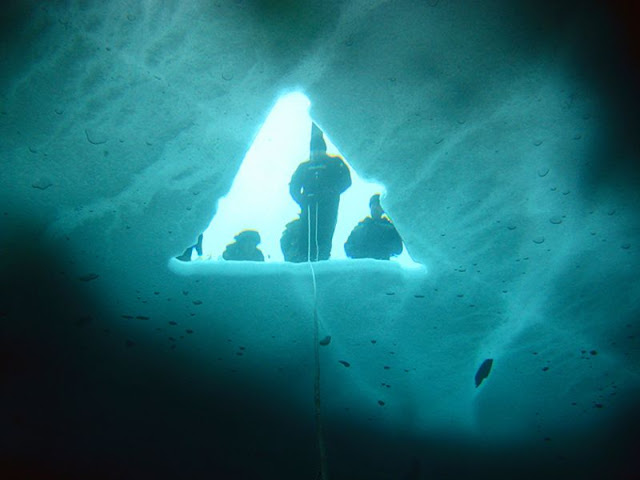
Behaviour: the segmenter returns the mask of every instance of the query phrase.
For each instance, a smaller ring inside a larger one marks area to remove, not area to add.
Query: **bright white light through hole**
[[[203,259],[222,260],[222,253],[240,231],[250,229],[258,231],[261,237],[261,244],[257,247],[263,252],[266,262],[284,262],[280,244],[280,239],[287,223],[299,216],[300,209],[289,193],[289,184],[292,174],[301,162],[308,160],[312,120],[308,112],[310,105],[309,99],[301,93],[292,93],[281,98],[270,113],[245,157],[228,194],[219,200],[217,211],[203,235]],[[359,221],[369,215],[369,198],[375,193],[381,193],[384,207],[384,189],[382,185],[366,181],[360,178],[353,168],[332,143],[329,134],[323,129],[328,154],[341,156],[350,168],[352,186],[341,195],[338,219],[333,239],[331,259],[346,259],[344,245],[351,231]],[[416,266],[404,247],[402,255],[391,259],[407,266]],[[192,257],[196,261],[196,251]]]

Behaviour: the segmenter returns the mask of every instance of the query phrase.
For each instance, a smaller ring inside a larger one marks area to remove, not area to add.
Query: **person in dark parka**
[[[380,194],[375,194],[370,199],[369,203],[371,216],[367,217],[358,223],[351,233],[344,246],[346,255],[350,258],[369,258],[385,260],[389,260],[391,256],[399,255],[403,250],[403,244],[400,236],[391,221],[384,215],[384,211],[380,203]]]
[[[290,193],[292,197],[301,208],[300,221],[297,225],[298,240],[295,244],[305,246],[304,257],[306,261],[309,252],[309,260],[326,260],[330,257],[333,235],[336,227],[340,195],[351,186],[351,177],[349,169],[340,156],[331,156],[326,153],[326,146],[322,131],[313,123],[310,145],[310,160],[304,162],[299,165],[293,175],[290,182]]]

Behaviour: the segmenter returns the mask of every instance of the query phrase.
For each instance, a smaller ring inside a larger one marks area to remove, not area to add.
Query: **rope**
[[[327,459],[323,428],[321,418],[320,370],[319,343],[319,331],[318,310],[317,306],[318,302],[316,277],[311,258],[311,206],[308,204],[308,252],[307,259],[312,274],[314,302],[313,311],[314,335],[314,357],[315,365],[314,388],[314,399],[316,430],[316,434],[320,457],[320,478],[323,480],[328,480]],[[315,230],[314,234],[315,248],[315,261],[318,261],[319,256],[317,226],[318,226],[318,205],[316,201],[315,206]]]

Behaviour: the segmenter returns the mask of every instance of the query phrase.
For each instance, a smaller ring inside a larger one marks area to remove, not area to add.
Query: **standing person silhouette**
[[[297,224],[297,236],[299,240],[297,244],[306,247],[303,259],[312,261],[326,260],[330,257],[333,235],[336,227],[340,195],[351,186],[351,177],[349,169],[341,157],[328,155],[322,131],[313,122],[312,127],[310,146],[310,159],[300,164],[292,176],[290,183],[290,193],[292,197],[301,208],[300,220]],[[297,258],[301,255],[288,255]]]

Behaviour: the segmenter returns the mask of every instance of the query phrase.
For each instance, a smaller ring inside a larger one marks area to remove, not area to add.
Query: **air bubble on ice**
[[[32,184],[32,188],[38,189],[41,190],[45,190],[53,185],[51,181],[49,179],[45,178],[40,178]]]
[[[103,144],[107,142],[107,138],[104,136],[100,135],[94,131],[87,129],[85,129],[85,135],[89,143],[96,145]]]

